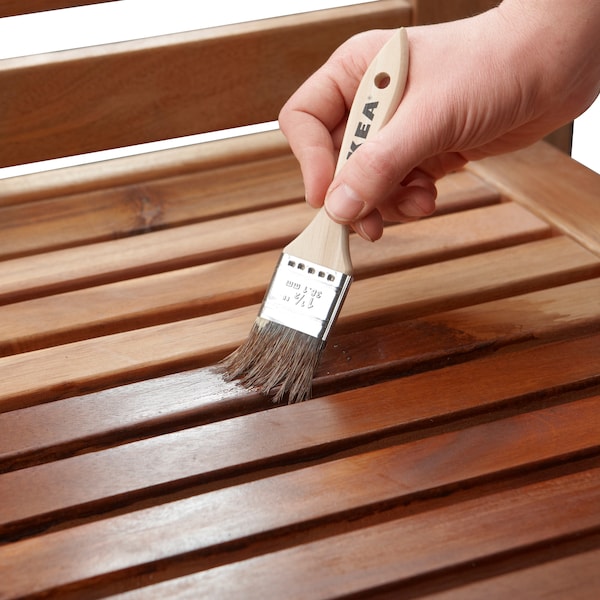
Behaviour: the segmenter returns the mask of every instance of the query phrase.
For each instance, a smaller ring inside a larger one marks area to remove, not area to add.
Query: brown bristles
[[[247,339],[240,347],[222,361],[220,365],[228,380],[239,379],[243,385],[267,395],[277,390],[272,401],[279,402],[287,395],[288,403],[300,402],[310,397],[313,375],[319,363],[324,344],[321,340],[291,328],[258,317],[255,322]]]

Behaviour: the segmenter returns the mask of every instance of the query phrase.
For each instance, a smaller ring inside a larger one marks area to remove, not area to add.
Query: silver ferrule
[[[262,304],[259,316],[268,320],[305,333],[322,341],[326,340],[339,313],[352,279],[351,276],[309,261],[283,253],[278,264]]]

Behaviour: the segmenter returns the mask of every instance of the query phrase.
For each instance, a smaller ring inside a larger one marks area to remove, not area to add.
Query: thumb
[[[325,199],[325,208],[332,219],[341,223],[353,223],[362,219],[378,208],[392,195],[396,196],[405,179],[428,155],[426,141],[420,136],[415,136],[409,144],[406,130],[401,137],[396,137],[393,133],[394,128],[391,123],[370,140],[364,142],[352,155],[336,175],[327,192]]]

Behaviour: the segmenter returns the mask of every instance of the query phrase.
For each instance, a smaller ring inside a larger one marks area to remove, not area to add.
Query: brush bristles
[[[278,403],[287,395],[289,403],[300,402],[310,397],[313,375],[319,363],[324,344],[321,340],[286,326],[258,317],[255,322],[247,339],[241,346],[220,363],[228,380],[239,379],[244,386],[257,390],[268,396],[277,388],[273,401]]]

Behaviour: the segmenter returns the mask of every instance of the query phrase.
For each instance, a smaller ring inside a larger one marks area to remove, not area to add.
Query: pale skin
[[[478,16],[454,22],[408,29],[410,55],[408,81],[403,100],[388,125],[356,151],[334,179],[334,168],[347,113],[359,82],[370,61],[391,35],[387,30],[364,32],[342,44],[325,64],[298,89],[281,110],[279,124],[301,166],[308,203],[315,208],[324,205],[331,219],[351,226],[364,238],[373,242],[383,235],[383,221],[400,222],[424,217],[435,211],[436,180],[472,160],[523,148],[578,116],[591,104],[600,91],[600,0],[504,0],[498,7]]]

